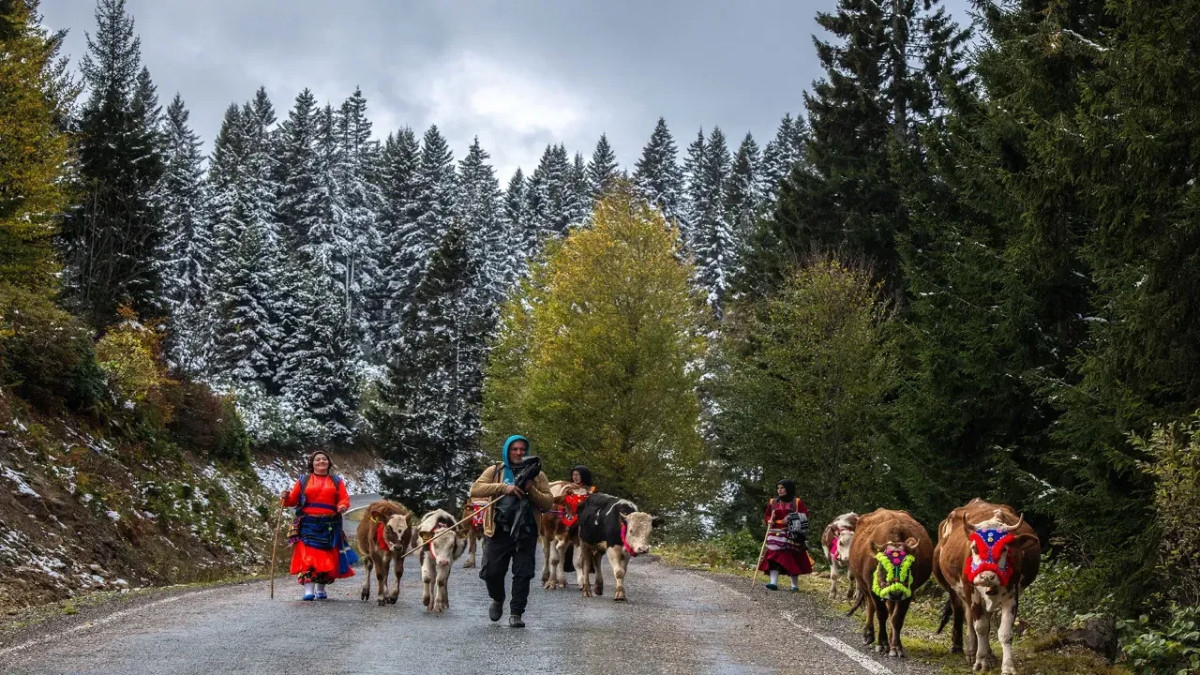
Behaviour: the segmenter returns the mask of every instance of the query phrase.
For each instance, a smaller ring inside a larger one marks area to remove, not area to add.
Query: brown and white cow
[[[369,505],[360,520],[356,532],[357,545],[363,556],[365,571],[361,594],[361,599],[364,603],[370,599],[370,582],[372,569],[377,577],[377,604],[381,606],[388,603],[396,604],[404,569],[401,556],[410,549],[414,533],[412,514],[403,505],[387,500],[380,500]],[[388,569],[394,562],[396,586],[389,594],[387,587]]]
[[[1010,506],[990,503],[976,498],[965,506],[954,509],[939,527],[939,541],[936,549],[934,574],[938,582],[949,594],[948,606],[943,616],[940,632],[953,614],[952,652],[963,652],[963,616],[970,616],[971,628],[967,637],[966,658],[976,671],[994,668],[997,663],[990,644],[991,617],[1000,612],[998,635],[1002,649],[1002,674],[1016,674],[1012,651],[1013,628],[1017,615],[1020,592],[1035,579],[1040,565],[1041,545],[1036,533]]]
[[[461,528],[454,528],[455,520],[453,516],[444,510],[438,509],[425,514],[422,518],[417,528],[418,541],[416,545],[421,546],[420,557],[423,587],[422,602],[426,609],[433,612],[441,612],[449,607],[448,590],[448,579],[452,563],[460,557],[466,548],[467,543]],[[442,534],[453,527],[453,533]]]
[[[586,497],[590,490],[570,481],[553,481],[548,485],[556,508],[539,516],[539,535],[542,539],[544,558],[542,581],[544,588],[551,590],[559,588],[566,588],[567,557],[572,550],[578,551],[578,510],[573,511],[567,503],[567,496]]]
[[[878,641],[875,651],[888,653],[890,657],[904,657],[905,653],[900,636],[913,594],[930,577],[933,564],[933,543],[924,527],[905,511],[880,509],[860,517],[850,549],[850,569],[857,585],[859,597],[856,607],[866,602],[867,620],[863,630],[864,645],[876,643],[875,619],[878,615]]]
[[[848,586],[846,598],[851,599],[854,594],[856,587],[850,572],[849,562],[851,543],[854,537],[859,518],[858,513],[850,512],[839,516],[829,523],[822,534],[821,542],[824,553],[830,564],[830,573],[831,583],[830,598],[836,598],[838,578],[844,570],[848,578]]]
[[[467,538],[469,550],[462,568],[470,568],[475,567],[477,542],[482,540],[484,536],[484,512],[483,507],[488,504],[490,500],[483,498],[470,498],[464,506],[460,520],[464,521],[465,526],[462,530]]]
[[[654,519],[651,515],[639,511],[636,505],[629,501],[601,493],[594,493],[580,506],[579,519],[579,581],[583,597],[592,597],[594,588],[590,583],[591,574],[595,573],[594,595],[603,595],[603,577],[600,567],[601,555],[606,552],[616,580],[615,601],[626,601],[625,578],[629,559],[648,552]]]

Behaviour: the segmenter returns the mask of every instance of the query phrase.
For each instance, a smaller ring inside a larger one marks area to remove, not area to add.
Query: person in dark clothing
[[[764,519],[768,528],[765,546],[765,555],[760,561],[758,570],[768,572],[770,579],[765,588],[778,591],[778,577],[781,570],[791,577],[791,592],[799,592],[798,576],[812,573],[811,562],[806,551],[800,543],[789,538],[787,530],[787,516],[795,512],[808,514],[807,508],[803,501],[796,497],[794,481],[785,479],[777,482],[777,497],[770,500],[764,512]]]
[[[593,478],[591,472],[586,466],[581,464],[572,468],[570,476],[570,481],[583,487],[594,488]]]
[[[502,454],[502,463],[488,467],[471,487],[470,496],[492,499],[502,497],[496,504],[487,508],[484,518],[484,546],[480,578],[484,580],[492,600],[489,610],[489,620],[498,621],[502,614],[505,597],[505,581],[511,560],[513,578],[509,626],[524,627],[523,617],[527,604],[530,582],[534,575],[538,533],[535,509],[528,504],[523,504],[526,500],[539,509],[550,510],[553,506],[548,479],[542,472],[520,485],[516,485],[517,475],[529,449],[529,440],[515,434],[506,440]]]

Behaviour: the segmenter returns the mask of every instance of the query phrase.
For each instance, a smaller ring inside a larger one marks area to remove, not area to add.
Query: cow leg
[[[963,602],[957,593],[953,589],[950,593],[950,599],[952,611],[952,640],[951,653],[963,653],[963,634],[964,612]]]
[[[862,634],[864,646],[871,646],[875,641],[875,618],[876,604],[873,596],[866,595],[865,607],[866,619]],[[860,593],[869,593],[860,582]]]
[[[856,594],[857,586],[854,581],[853,577],[850,573],[849,568],[846,569],[847,585],[848,586],[845,598],[849,602],[856,600]]]
[[[471,568],[475,567],[476,561],[476,532],[475,528],[472,524],[468,529],[468,554],[462,568]]]
[[[901,635],[907,612],[911,603],[911,599],[893,603],[890,620],[891,626],[891,638],[889,656],[897,658],[902,658],[906,656],[901,640]]]
[[[393,605],[397,602],[404,570],[404,560],[399,549],[394,549],[390,554],[390,562],[394,567],[395,587],[388,596],[388,602]]]
[[[559,562],[553,533],[547,533],[543,538],[543,570],[541,578],[544,588],[548,590],[554,590],[556,587],[556,580],[555,567]]]
[[[440,613],[449,607],[448,590],[448,577],[450,569],[450,565],[436,565],[436,578],[435,601],[433,611]]]
[[[567,544],[567,536],[556,537],[553,546],[552,556],[555,560],[554,573],[554,583],[557,588],[567,588],[565,567]]]
[[[433,609],[433,590],[434,578],[436,570],[431,557],[425,555],[424,551],[421,552],[421,564],[423,591],[422,598],[422,603],[428,611]]]
[[[624,581],[628,559],[623,548],[609,547],[607,552],[609,561],[612,568],[616,582],[616,589],[614,593],[614,601],[622,602],[627,600],[626,595]]]
[[[372,555],[369,552],[364,558],[364,564],[365,570],[363,583],[362,585],[360,598],[362,602],[368,601],[370,596],[370,580],[373,567]]]
[[[387,588],[387,581],[389,570],[390,558],[390,554],[377,549],[370,557],[372,559],[377,580],[377,606],[383,606],[388,603]]]
[[[890,613],[886,602],[873,594],[870,599],[875,608],[874,615],[878,628],[876,646],[876,652],[883,653],[889,644],[888,629],[888,623],[890,619]]]
[[[1015,675],[1016,671],[1014,662],[1012,645],[1014,624],[1017,616],[1018,604],[1018,597],[1014,595],[1003,603],[998,636],[1001,644],[1002,654],[1002,664],[1001,669],[1002,675]]]
[[[585,587],[589,582],[583,571],[584,549],[582,543],[577,543],[573,552],[573,565],[575,569],[577,578],[577,585],[581,588]]]
[[[590,581],[592,556],[590,545],[582,544],[578,549],[579,560],[576,566],[578,576],[579,586],[583,597],[592,597],[592,589]]]
[[[973,668],[976,671],[990,670],[996,666],[996,660],[990,645],[990,633],[991,615],[986,610],[982,603],[973,603],[972,610],[975,647],[975,658]]]
[[[837,595],[837,584],[840,571],[837,560],[835,559],[830,561],[830,574],[831,582],[830,599],[836,599]]]
[[[592,568],[595,574],[594,593],[597,596],[602,596],[604,587],[601,561],[605,551],[597,547],[593,552]]]

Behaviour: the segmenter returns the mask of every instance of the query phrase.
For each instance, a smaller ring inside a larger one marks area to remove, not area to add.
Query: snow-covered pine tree
[[[171,364],[184,372],[195,374],[203,371],[208,343],[211,338],[210,326],[204,315],[204,305],[210,294],[210,276],[214,243],[212,235],[207,185],[205,180],[200,138],[188,125],[189,114],[181,97],[177,93],[167,110],[164,127],[165,167],[159,193],[163,216],[164,243],[160,257],[165,301],[170,312],[171,336],[169,350]]]
[[[467,235],[461,222],[454,222],[432,256],[428,269],[417,289],[405,320],[408,329],[380,389],[379,401],[370,414],[387,459],[398,469],[383,476],[386,493],[403,496],[409,506],[420,511],[432,508],[456,509],[461,503],[479,457],[478,445],[482,374],[481,368],[486,326],[470,301],[471,281],[477,274],[468,251]]]
[[[475,284],[479,292],[476,300],[485,316],[493,316],[500,300],[506,295],[510,277],[510,242],[502,205],[502,194],[492,166],[487,163],[489,156],[476,137],[463,160],[459,163],[458,194],[456,201],[457,217],[466,230],[468,251],[480,276]]]
[[[763,155],[762,173],[763,191],[763,210],[765,215],[769,216],[776,203],[780,184],[789,177],[794,168],[798,165],[804,168],[807,137],[807,126],[802,116],[794,118],[786,112],[780,123],[775,137],[767,145]]]
[[[610,187],[613,180],[619,176],[619,166],[616,156],[609,143],[605,134],[602,134],[587,166],[587,178],[590,198],[593,202]]]
[[[277,141],[278,168],[276,178],[279,189],[276,210],[281,235],[289,252],[297,250],[306,240],[309,228],[313,227],[319,217],[317,198],[319,171],[315,143],[318,112],[315,99],[310,90],[304,89],[296,98],[294,106],[281,126]]]
[[[527,187],[527,208],[530,216],[531,226],[536,228],[538,248],[544,240],[550,237],[562,237],[570,224],[570,215],[566,210],[572,166],[564,145],[548,145],[530,178]]]
[[[677,162],[677,147],[664,119],[660,117],[640,159],[636,162],[633,179],[636,186],[643,196],[651,203],[657,206],[668,220],[680,218],[683,193],[683,173]]]
[[[67,299],[95,326],[103,326],[115,319],[117,305],[127,303],[144,316],[160,311],[159,301],[161,296],[158,259],[161,252],[162,226],[156,191],[163,171],[161,136],[155,125],[160,111],[148,73],[140,65],[140,40],[135,36],[133,18],[127,14],[124,0],[99,0],[96,10],[97,34],[87,36],[88,52],[80,64],[89,97],[81,109],[76,140],[80,194],[77,202],[82,206],[69,212],[61,229]]]
[[[412,220],[404,223],[397,231],[399,236],[399,264],[402,280],[400,287],[400,317],[406,316],[412,296],[424,275],[433,252],[448,230],[454,214],[455,170],[452,154],[445,139],[434,124],[424,134],[416,175],[415,194],[411,212]]]
[[[509,182],[503,198],[503,210],[508,242],[507,269],[506,286],[510,286],[528,271],[528,260],[537,247],[537,230],[529,211],[528,185],[522,170],[518,167]]]
[[[371,310],[368,298],[376,294],[376,287],[385,286],[375,253],[383,246],[378,227],[383,203],[383,195],[375,175],[380,149],[378,143],[371,139],[371,123],[366,114],[366,99],[357,87],[352,96],[344,102],[336,118],[342,166],[338,176],[346,208],[348,248],[345,253],[345,266],[342,283],[345,295],[346,312],[355,343],[363,347],[362,351],[373,353],[378,342],[372,331]]]
[[[227,111],[215,145],[209,172],[209,182],[212,193],[213,233],[215,248],[212,298],[209,307],[214,336],[210,372],[216,380],[234,385],[254,383],[275,392],[276,372],[280,366],[281,310],[277,306],[281,256],[273,209],[276,187],[272,179],[273,167],[271,133],[274,115],[264,90],[260,89],[254,101],[239,108],[233,104]]]
[[[593,201],[587,175],[587,166],[581,153],[576,153],[573,162],[570,167],[566,189],[563,200],[563,211],[569,227],[586,222],[590,219]]]
[[[377,172],[383,201],[378,228],[382,244],[376,252],[376,265],[379,270],[381,285],[375,287],[375,296],[372,301],[374,327],[372,332],[380,343],[378,351],[379,361],[388,362],[392,358],[394,345],[400,338],[400,306],[412,291],[407,286],[407,271],[403,263],[403,252],[406,236],[415,228],[419,181],[420,145],[411,129],[407,127],[388,135],[381,152]]]
[[[732,249],[729,253],[733,258],[726,267],[728,274],[736,274],[743,247],[747,245],[753,232],[757,217],[763,204],[763,193],[761,163],[761,155],[757,144],[750,133],[746,134],[732,163],[730,175],[725,191],[725,208],[732,235]]]
[[[726,195],[731,169],[731,160],[724,135],[719,128],[714,128],[706,141],[701,132],[696,141],[690,145],[686,169],[688,176],[688,239],[694,255],[698,282],[705,290],[709,304],[719,315],[723,298],[728,287],[735,256],[734,240],[726,208]]]
[[[699,129],[695,140],[688,145],[687,152],[682,169],[684,180],[684,190],[680,206],[680,224],[681,236],[686,248],[694,254],[698,242],[695,229],[705,213],[709,210],[707,204],[711,198],[706,188],[705,177],[707,146],[703,129]]]

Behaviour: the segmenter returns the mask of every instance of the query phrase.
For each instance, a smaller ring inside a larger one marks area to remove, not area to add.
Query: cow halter
[[[839,544],[840,535],[850,529],[848,528],[840,527],[835,530],[830,547],[830,552],[829,550],[830,557],[836,559],[838,555],[840,545]]]
[[[1000,562],[1004,551],[1011,542],[1015,540],[1015,536],[1012,532],[996,529],[979,529],[970,534],[973,552],[966,559],[964,563],[964,575],[969,583],[973,583],[981,573],[989,571],[995,573],[1002,586],[1007,586],[1011,578],[1013,571],[1008,559],[1004,559],[1003,566]],[[975,552],[986,552],[986,558],[981,554],[975,556]]]
[[[911,598],[913,578],[911,569],[916,557],[901,550],[892,550],[890,556],[884,552],[877,553],[875,557],[879,564],[886,571],[885,578],[889,585],[885,587],[881,587],[878,573],[873,575],[873,585],[872,589],[875,595],[883,599],[895,592],[902,593],[905,599]]]
[[[564,497],[564,504],[565,508],[560,512],[560,520],[568,528],[574,526],[578,521],[578,510],[580,505],[588,498],[589,494],[566,494]]]
[[[425,545],[428,547],[430,554],[435,562],[436,563],[440,561],[434,549],[433,544],[435,538],[439,532],[448,528],[445,524],[437,524],[432,531],[430,539]]]

